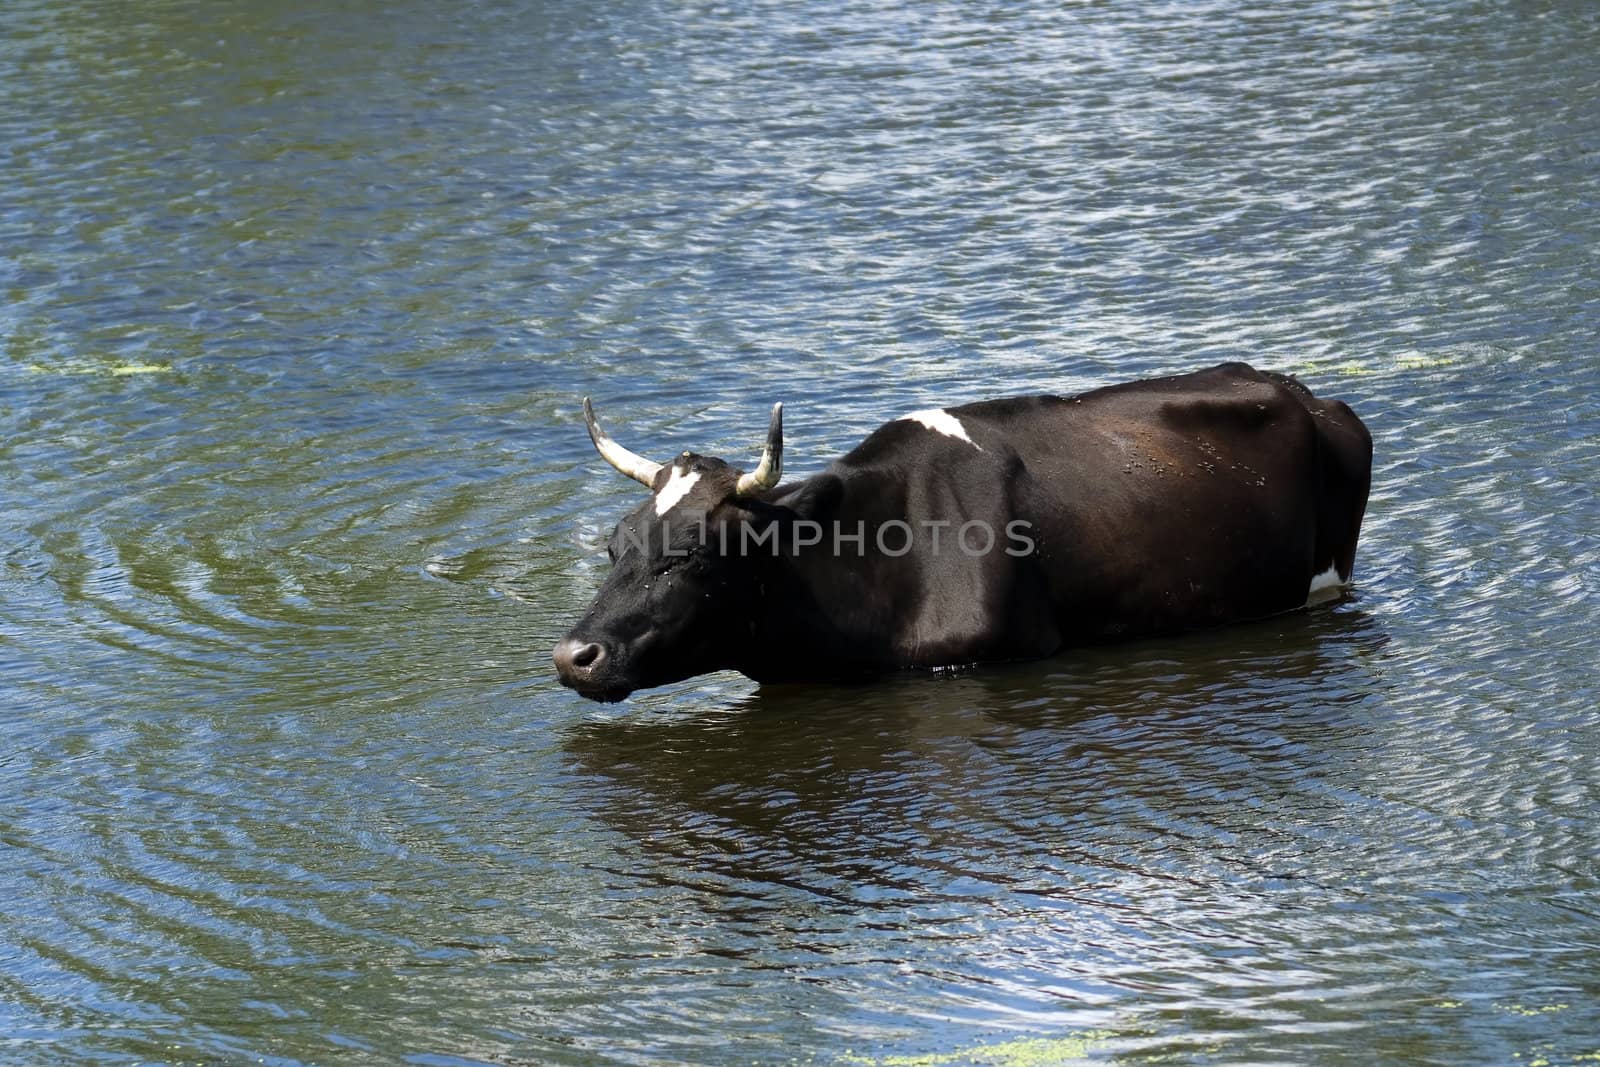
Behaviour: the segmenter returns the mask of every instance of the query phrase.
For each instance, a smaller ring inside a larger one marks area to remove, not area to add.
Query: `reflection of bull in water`
[[[818,476],[781,486],[782,406],[776,407],[759,468],[743,475],[719,459],[685,453],[670,464],[655,464],[612,442],[584,409],[597,448],[612,465],[652,488],[652,498],[621,521],[609,545],[614,567],[591,610],[554,649],[561,682],[594,699],[619,700],[638,689],[730,667],[762,682],[859,676],[894,669],[1038,658],[1067,647],[1195,629],[1288,611],[1348,584],[1370,483],[1371,436],[1342,402],[1319,400],[1293,379],[1227,363],[1206,371],[1115,386],[1073,397],[1035,396],[923,411],[888,423]]]
[[[730,909],[784,885],[800,893],[772,898],[776,908],[823,900],[887,910],[959,877],[990,884],[985,893],[1027,888],[1070,896],[1115,873],[1156,880],[1221,869],[1230,881],[1265,881],[1288,874],[1319,881],[1341,867],[1359,868],[1367,841],[1335,841],[1316,823],[1286,826],[1282,812],[1315,812],[1371,781],[1373,734],[1364,707],[1384,685],[1374,669],[1388,638],[1372,618],[1353,606],[1336,612],[1304,613],[1170,642],[1145,642],[1085,650],[1070,664],[1015,664],[953,675],[905,674],[868,687],[820,684],[761,687],[720,712],[595,718],[571,726],[562,745],[574,768],[575,805],[644,848],[651,859],[628,876],[683,884],[702,880],[711,899],[726,890]]]
[[[651,716],[594,714],[557,730],[567,773],[565,806],[626,843],[592,862],[605,881],[604,916],[662,957],[625,964],[714,997],[716,1011],[766,1011],[792,1044],[874,1028],[885,1045],[928,1043],[929,1021],[959,1002],[967,1027],[1033,1010],[1060,1020],[1087,1003],[1124,1021],[1092,1024],[1131,1033],[1171,1031],[1173,1004],[1202,988],[1225,1005],[1240,949],[1284,921],[1332,930],[1375,872],[1373,826],[1346,809],[1383,777],[1374,763],[1374,696],[1386,690],[1387,634],[1355,603],[1182,638],[1082,649],[1070,662],[1017,663],[953,674],[903,673],[866,685],[783,685],[742,691],[709,712],[696,692],[662,695]],[[790,1030],[753,994],[768,979],[783,982]],[[638,984],[637,1001],[658,1002],[661,986]]]

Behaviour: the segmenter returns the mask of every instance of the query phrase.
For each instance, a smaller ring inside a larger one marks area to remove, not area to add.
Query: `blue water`
[[[1592,649],[1600,618],[1600,107],[1600,9],[1581,3],[674,4],[58,3],[12,0],[0,9],[0,831],[0,1059],[28,1063],[1291,1063],[1586,1064],[1600,1054],[1600,722]],[[586,393],[623,443],[659,458],[689,448],[749,463],[774,400],[786,402],[787,473],[803,477],[905,410],[1020,392],[1065,392],[1237,358],[1289,372],[1358,409],[1376,436],[1375,484],[1351,601],[1253,626],[950,676],[908,676],[859,687],[768,687],[720,674],[599,708],[559,689],[547,653],[600,585],[604,536],[639,492],[592,454],[578,411]]]

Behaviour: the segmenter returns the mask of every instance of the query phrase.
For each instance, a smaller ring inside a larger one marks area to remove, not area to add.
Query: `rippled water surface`
[[[1121,3],[495,3],[8,0],[0,9],[0,859],[0,1060],[36,1063],[1301,1063],[1578,1064],[1600,1057],[1600,506],[1600,7],[1580,2]],[[1065,392],[1229,358],[1290,371],[1360,411],[1377,438],[1376,482],[1351,601],[1253,626],[950,676],[906,676],[867,686],[767,688],[724,674],[600,708],[554,685],[547,650],[593,596],[606,564],[595,540],[638,496],[591,452],[576,406],[590,392],[626,443],[659,456],[687,447],[748,461],[772,400],[787,401],[790,474],[811,474],[882,420],[910,409],[1024,391]]]

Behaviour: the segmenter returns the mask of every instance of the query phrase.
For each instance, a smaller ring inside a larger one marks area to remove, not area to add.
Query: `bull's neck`
[[[852,539],[858,521],[868,521],[857,502],[866,489],[860,478],[835,468],[824,474],[777,488],[763,498],[764,513],[779,523],[783,539],[776,554],[761,553],[756,570],[758,589],[749,641],[740,670],[761,681],[835,674],[843,678],[881,668],[887,655],[888,626],[873,624],[875,589],[871,588],[872,550],[868,531],[865,552],[858,553]],[[797,535],[815,536],[820,528],[821,542],[795,549]],[[845,535],[843,542],[834,540],[836,531]]]

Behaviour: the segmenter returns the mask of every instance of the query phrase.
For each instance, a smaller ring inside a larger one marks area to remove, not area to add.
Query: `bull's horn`
[[[647,459],[619,445],[602,430],[596,420],[589,398],[585,397],[583,401],[583,412],[589,434],[599,454],[611,465],[622,473],[651,488],[662,466]]]
[[[749,496],[778,485],[781,475],[783,443],[782,420],[782,402],[773,405],[767,437],[761,460],[755,471],[741,475],[736,486],[735,495],[741,497]]]

